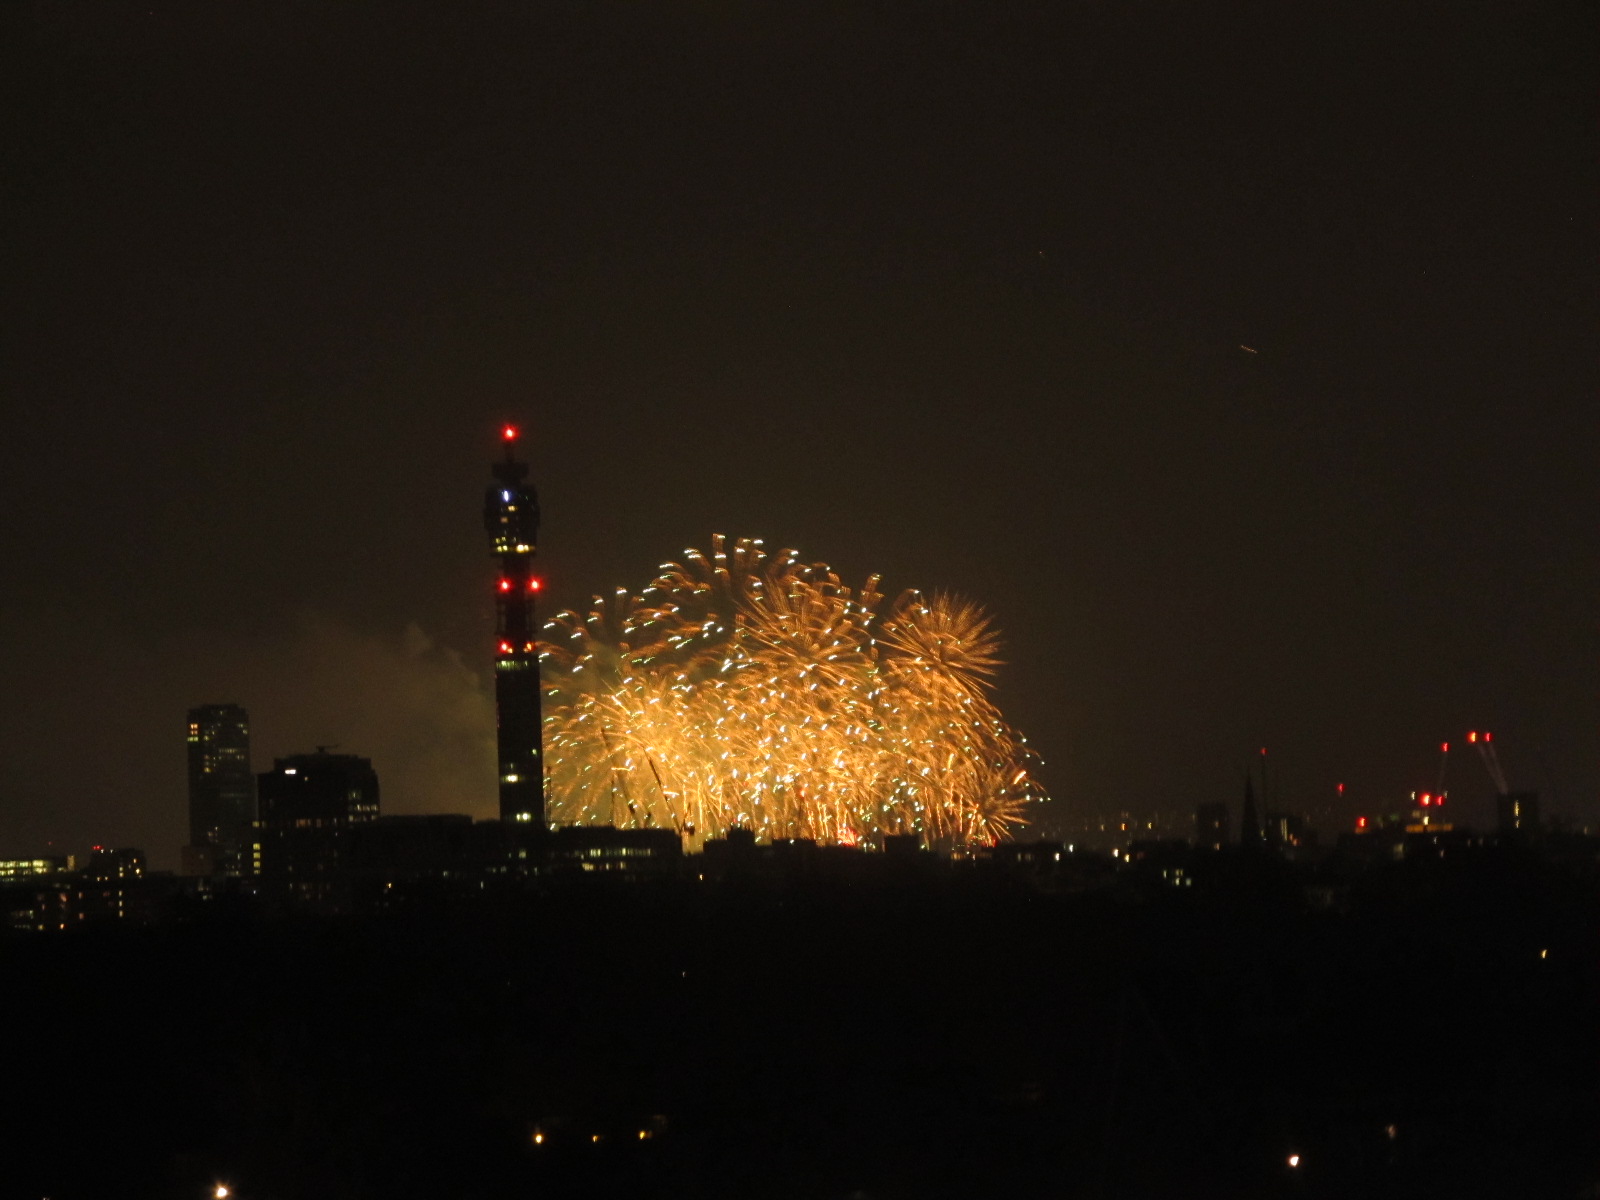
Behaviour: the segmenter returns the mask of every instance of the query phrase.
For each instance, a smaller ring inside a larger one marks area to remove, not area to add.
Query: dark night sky
[[[183,713],[192,703],[238,700],[253,713],[257,765],[326,742],[375,758],[389,811],[493,811],[489,563],[478,511],[497,421],[526,423],[545,511],[542,563],[558,605],[649,578],[657,564],[719,531],[791,545],[857,579],[966,592],[993,607],[1009,639],[1000,702],[1044,755],[1057,825],[1106,809],[1189,811],[1197,800],[1238,798],[1241,763],[1270,746],[1277,803],[1320,813],[1344,780],[1353,811],[1377,811],[1434,782],[1439,740],[1494,728],[1511,775],[1586,821],[1600,815],[1594,226],[1596,82],[1591,8],[1578,4],[542,4],[34,3],[3,17],[3,237],[0,662],[0,854],[135,843],[169,866],[184,835]],[[1451,765],[1461,819],[1484,823],[1490,789],[1464,753]]]

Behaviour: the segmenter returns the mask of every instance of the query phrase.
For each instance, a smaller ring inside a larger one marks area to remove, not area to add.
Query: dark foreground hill
[[[0,941],[2,1192],[57,1199],[207,1196],[220,1179],[242,1200],[330,1197],[962,1197],[1595,1195],[1597,1028],[1593,885],[1528,860],[1381,873],[1340,912],[1312,913],[1268,881],[1207,894],[1131,902],[1103,894],[1045,897],[1009,881],[962,878],[796,884],[573,884],[484,898],[438,896],[365,918],[271,919],[222,905],[150,930],[107,929]]]

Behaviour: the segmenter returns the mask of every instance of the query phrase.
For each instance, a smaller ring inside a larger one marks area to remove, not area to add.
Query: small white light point
[[[1290,1154],[1287,1159],[1287,1163],[1290,1168],[1296,1168],[1300,1165],[1301,1159],[1300,1155],[1296,1154]]]

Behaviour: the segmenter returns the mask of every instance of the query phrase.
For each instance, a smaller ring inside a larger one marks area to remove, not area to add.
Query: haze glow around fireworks
[[[825,563],[805,564],[792,549],[769,558],[760,540],[715,536],[710,556],[691,548],[640,593],[596,597],[588,613],[563,612],[548,624],[542,653],[550,812],[553,820],[677,828],[695,842],[743,826],[765,839],[804,837],[830,843],[875,844],[888,834],[915,833],[932,845],[989,845],[1010,835],[1030,802],[1046,796],[1029,772],[1035,758],[988,697],[1000,640],[987,613],[971,602],[909,590],[883,611],[876,575],[857,591],[845,586]]]

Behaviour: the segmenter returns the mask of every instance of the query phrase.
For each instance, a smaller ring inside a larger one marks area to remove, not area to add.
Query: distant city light
[[[1296,1168],[1300,1165],[1301,1159],[1300,1155],[1296,1154],[1290,1154],[1287,1159],[1287,1163],[1290,1168]]]
[[[518,432],[515,426],[509,424],[503,427],[502,435],[504,441],[512,441],[517,438]]]

